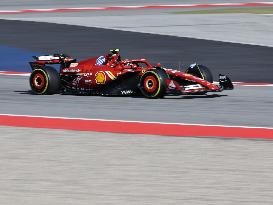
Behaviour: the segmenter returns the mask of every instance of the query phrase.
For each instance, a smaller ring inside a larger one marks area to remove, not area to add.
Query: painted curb
[[[121,6],[97,7],[92,7],[70,8],[59,8],[39,9],[40,8],[35,9],[13,10],[0,10],[0,15],[7,14],[14,14],[33,13],[51,13],[55,12],[59,13],[64,12],[71,12],[92,11],[97,11],[118,10],[133,10],[154,9],[172,9],[185,8],[183,9],[192,8],[199,8],[220,7],[246,7],[273,6],[273,2],[249,2],[247,3],[225,3],[203,4],[188,4],[166,5],[145,5]]]
[[[273,128],[261,127],[234,126],[214,125],[193,124],[175,123],[152,122],[132,121],[111,120],[99,119],[71,118],[57,117],[22,115],[18,115],[0,114],[0,126],[7,126],[20,127],[37,128],[60,129],[68,130],[87,131],[132,134],[159,135],[164,136],[187,137],[213,137],[236,138],[242,138],[249,139],[253,138],[260,139],[273,139]]]

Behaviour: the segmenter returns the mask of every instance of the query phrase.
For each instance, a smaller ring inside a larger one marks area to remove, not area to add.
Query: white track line
[[[25,72],[16,72],[4,71],[0,71],[0,75],[15,76],[30,76],[31,73]]]

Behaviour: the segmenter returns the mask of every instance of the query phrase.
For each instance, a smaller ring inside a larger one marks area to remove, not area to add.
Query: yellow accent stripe
[[[108,76],[110,79],[115,80],[116,78],[116,76],[110,71],[105,71]]]
[[[157,73],[154,72],[154,73],[156,76],[158,80],[158,90],[154,95],[153,97],[157,97],[161,90],[161,86],[160,77]]]
[[[205,80],[204,76],[199,67],[199,65],[197,65],[197,67],[201,75],[203,80]]]

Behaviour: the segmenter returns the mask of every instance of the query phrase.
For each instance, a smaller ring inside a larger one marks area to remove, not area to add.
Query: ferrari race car
[[[46,95],[59,93],[64,94],[89,95],[124,96],[134,95],[143,96],[149,98],[161,98],[167,95],[205,94],[208,92],[220,92],[224,90],[228,90],[233,89],[233,85],[230,79],[224,75],[219,74],[219,83],[213,83],[213,76],[209,69],[205,66],[194,63],[184,72],[172,69],[164,68],[159,64],[154,66],[145,59],[124,60],[120,60],[114,65],[110,65],[105,56],[99,56],[81,61],[77,62],[77,60],[64,54],[52,54],[54,55],[34,56],[35,61],[29,63],[32,69],[30,80],[31,91],[36,94]],[[59,70],[51,66],[49,66],[55,64],[60,64]]]

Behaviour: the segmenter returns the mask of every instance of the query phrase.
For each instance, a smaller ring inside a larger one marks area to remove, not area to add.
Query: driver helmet
[[[116,48],[117,49],[112,49],[109,51],[113,54],[118,54],[120,51],[120,49]]]

